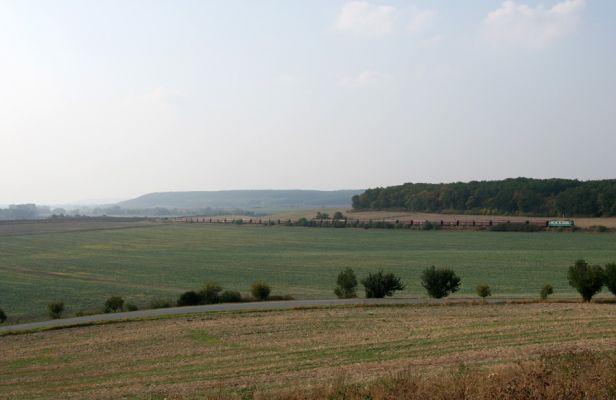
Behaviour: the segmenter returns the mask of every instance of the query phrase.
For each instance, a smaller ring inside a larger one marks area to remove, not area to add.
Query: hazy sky
[[[126,198],[153,191],[286,188],[338,189],[383,186],[412,181],[434,182],[527,176],[532,177],[616,178],[616,0],[340,1],[330,0],[160,1],[56,1],[0,0],[0,204],[23,202],[56,203],[93,199]]]

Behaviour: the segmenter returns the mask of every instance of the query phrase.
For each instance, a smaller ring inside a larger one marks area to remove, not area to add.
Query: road
[[[280,310],[302,308],[354,305],[407,305],[457,303],[477,301],[477,298],[432,299],[416,298],[405,298],[401,299],[336,299],[314,300],[298,300],[234,303],[155,309],[126,312],[101,314],[70,318],[58,319],[14,325],[0,326],[0,332],[16,332],[37,329],[59,328],[100,322],[128,320],[135,319],[200,313],[230,311],[245,311]],[[502,303],[521,299],[503,298],[493,298],[486,301],[491,304]]]

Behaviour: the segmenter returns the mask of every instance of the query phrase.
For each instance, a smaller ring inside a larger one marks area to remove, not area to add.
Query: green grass
[[[170,224],[145,228],[0,237],[0,305],[12,321],[46,318],[46,304],[52,301],[64,301],[68,312],[100,308],[110,295],[121,295],[126,301],[144,305],[155,296],[175,299],[182,291],[199,288],[205,281],[218,281],[224,288],[248,292],[253,280],[264,280],[272,286],[273,294],[290,294],[298,298],[331,298],[336,275],[343,267],[352,267],[360,277],[380,268],[400,274],[408,286],[399,296],[425,295],[418,279],[422,270],[431,265],[451,267],[462,277],[462,288],[458,296],[474,295],[477,283],[488,283],[492,288],[493,296],[537,296],[542,285],[551,283],[558,297],[576,295],[566,282],[566,268],[579,258],[599,264],[616,261],[616,234],[564,233],[502,233],[471,231],[467,232],[298,228],[294,227],[230,226],[189,224]]]

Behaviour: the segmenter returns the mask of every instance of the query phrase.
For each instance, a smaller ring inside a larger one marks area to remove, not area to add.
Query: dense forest
[[[359,195],[353,196],[352,200],[353,208],[357,210],[373,209],[378,210],[395,209],[422,212],[464,213],[523,215],[570,216],[616,216],[616,179],[608,180],[584,181],[565,179],[542,179],[516,178],[497,181],[477,181],[435,184],[419,183],[408,183],[398,186],[370,189]]]

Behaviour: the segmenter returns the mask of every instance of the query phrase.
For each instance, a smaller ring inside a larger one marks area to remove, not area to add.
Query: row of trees
[[[577,290],[585,301],[590,301],[605,285],[616,296],[616,263],[610,263],[602,267],[598,265],[591,266],[585,260],[578,260],[568,271],[568,283]],[[461,278],[451,269],[431,266],[423,271],[421,277],[421,284],[430,297],[440,299],[448,296],[458,291],[461,284]],[[367,277],[359,281],[364,287],[366,298],[382,298],[393,295],[397,291],[402,290],[406,287],[401,278],[392,273],[386,273],[379,271],[375,273],[369,273]],[[352,298],[357,297],[358,280],[352,268],[347,268],[339,273],[334,291],[335,295],[340,298]],[[491,288],[485,284],[481,284],[476,287],[477,295],[484,298],[491,296]],[[540,289],[540,298],[545,299],[554,292],[553,285],[547,284]]]
[[[401,209],[420,212],[469,212],[487,214],[529,215],[608,216],[616,216],[616,179],[610,180],[585,181],[562,179],[539,179],[517,178],[497,181],[474,181],[466,183],[462,182],[443,184],[408,183],[401,185],[382,188],[368,189],[363,194],[352,196],[353,209]]]

